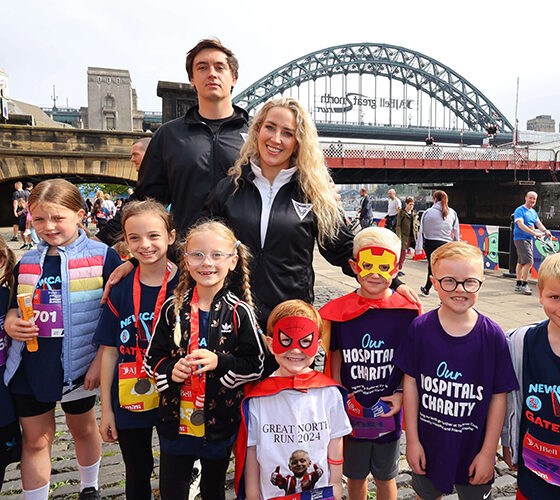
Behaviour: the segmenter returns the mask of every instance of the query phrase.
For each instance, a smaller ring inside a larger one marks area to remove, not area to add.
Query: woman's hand
[[[215,370],[217,366],[218,362],[218,356],[213,352],[207,349],[197,349],[190,354],[186,357],[188,365],[194,370],[192,374],[200,374],[204,372],[211,371]],[[197,365],[200,368],[196,369]]]
[[[418,295],[414,292],[412,288],[411,288],[405,284],[402,284],[396,289],[397,293],[398,293],[407,299],[411,303],[420,305],[421,303]]]

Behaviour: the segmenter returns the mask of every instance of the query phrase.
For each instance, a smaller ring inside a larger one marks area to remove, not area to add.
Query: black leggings
[[[431,289],[432,285],[430,278],[432,272],[430,258],[433,252],[438,248],[449,242],[445,241],[435,240],[431,240],[425,239],[423,243],[423,247],[425,252],[428,263],[428,272],[425,287],[426,291],[429,291]]]
[[[153,469],[152,440],[152,427],[148,428],[132,429],[118,429],[118,439],[123,458],[125,465],[126,476],[125,491],[127,500],[151,500],[152,494],[150,480]]]
[[[193,465],[198,457],[191,455],[172,455],[161,452],[160,459],[160,496],[161,500],[180,500],[187,498]],[[225,457],[217,459],[207,459],[201,458],[201,469],[200,492],[202,500],[225,500],[225,484],[226,474],[230,459],[231,447],[227,451]]]

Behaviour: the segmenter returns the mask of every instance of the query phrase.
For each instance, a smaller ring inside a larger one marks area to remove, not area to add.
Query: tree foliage
[[[112,196],[116,196],[126,194],[128,189],[132,186],[126,185],[106,183],[87,183],[85,184],[81,184],[78,186],[84,198],[90,198],[95,197],[95,193],[99,190],[101,190],[105,193],[108,193]]]

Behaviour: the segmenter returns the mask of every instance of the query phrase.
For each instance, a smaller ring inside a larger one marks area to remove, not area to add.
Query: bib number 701
[[[57,311],[44,311],[46,310],[39,311],[35,310],[37,311],[34,311],[34,320],[37,324],[37,322],[44,323],[55,323],[57,319]]]

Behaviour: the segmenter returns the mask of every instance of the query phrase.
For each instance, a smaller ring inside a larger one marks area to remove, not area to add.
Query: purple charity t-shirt
[[[341,350],[342,363],[341,368],[341,383],[349,392],[354,393],[357,402],[365,407],[371,407],[378,401],[379,397],[389,395],[400,385],[403,373],[393,363],[394,352],[404,339],[409,325],[418,314],[418,310],[404,309],[369,309],[360,316],[345,322],[332,322],[330,351]],[[400,436],[402,427],[401,422],[401,411],[395,417],[395,431],[378,438],[378,442],[382,443],[397,440]]]
[[[492,395],[516,390],[518,385],[503,331],[498,325],[480,313],[473,329],[466,336],[454,337],[446,333],[442,327],[436,309],[421,316],[413,321],[407,333],[407,337],[395,354],[393,362],[407,374],[416,379],[419,401],[418,427],[419,437],[426,456],[426,475],[442,493],[451,493],[455,484],[469,484],[468,470],[472,461],[482,447],[485,435],[487,414]]]

